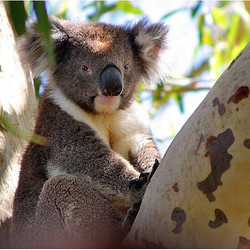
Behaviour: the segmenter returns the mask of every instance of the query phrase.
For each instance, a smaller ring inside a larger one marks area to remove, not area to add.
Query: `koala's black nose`
[[[123,90],[122,77],[120,70],[114,66],[109,66],[102,71],[101,76],[101,89],[102,95],[109,96],[116,96],[120,95]]]

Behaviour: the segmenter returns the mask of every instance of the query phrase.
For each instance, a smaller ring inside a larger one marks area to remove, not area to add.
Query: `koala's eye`
[[[125,66],[124,64],[124,69],[127,70],[129,69],[129,65],[127,63]]]
[[[81,67],[82,70],[84,71],[88,71],[89,69],[89,67],[83,64]]]

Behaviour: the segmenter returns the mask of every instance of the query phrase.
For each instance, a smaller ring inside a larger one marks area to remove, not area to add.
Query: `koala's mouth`
[[[109,113],[114,111],[118,109],[121,103],[121,96],[108,96],[98,95],[94,97],[94,104],[95,110],[99,113]]]

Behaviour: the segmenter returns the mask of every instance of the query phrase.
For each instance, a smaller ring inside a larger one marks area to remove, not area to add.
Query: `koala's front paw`
[[[144,173],[144,172],[140,174],[139,178],[134,178],[130,180],[128,186],[129,184],[129,189],[133,189],[133,188],[137,189],[141,189],[143,185],[144,186],[148,181],[149,173],[147,172]]]
[[[123,225],[123,229],[124,233],[126,233],[127,234],[130,230],[139,211],[141,205],[141,201],[134,203],[130,209],[128,211],[125,219],[124,220]]]
[[[154,174],[160,163],[159,163],[158,159],[155,159],[155,162],[152,168],[151,172],[144,172],[140,174],[139,178],[134,178],[130,180],[129,185],[129,189],[135,188],[136,189],[140,189],[146,184],[148,185],[151,179]]]

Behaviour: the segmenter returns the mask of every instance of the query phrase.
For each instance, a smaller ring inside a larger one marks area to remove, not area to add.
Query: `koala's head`
[[[51,88],[58,88],[65,96],[85,110],[92,113],[111,112],[117,109],[124,108],[129,104],[135,95],[137,83],[142,80],[144,81],[152,77],[158,73],[158,63],[160,55],[166,46],[166,36],[168,29],[161,23],[150,24],[147,19],[143,19],[136,24],[131,26],[115,26],[107,24],[97,23],[75,23],[52,17],[50,18],[51,28],[51,37],[54,43],[55,61],[55,66],[49,67],[48,60],[44,47],[44,43],[41,35],[37,32],[33,23],[21,43],[21,49],[30,65],[34,75],[38,75],[43,71],[48,70],[49,74]]]

